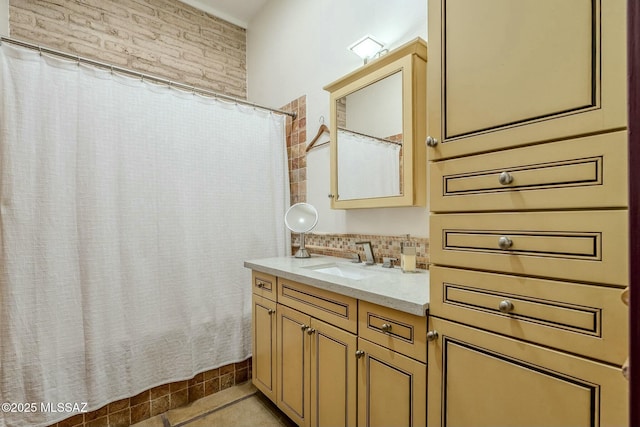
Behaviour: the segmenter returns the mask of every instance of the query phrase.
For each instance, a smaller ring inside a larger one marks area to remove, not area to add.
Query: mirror
[[[426,151],[423,144],[426,133],[426,42],[418,38],[367,64],[325,87],[330,93],[331,127],[331,208],[340,209],[426,205]]]
[[[402,83],[403,71],[396,72],[336,100],[337,126],[336,142],[337,146],[337,183],[340,200],[346,200],[379,197],[398,196],[402,194],[402,150],[403,128]]]
[[[310,256],[305,247],[305,237],[304,233],[311,231],[316,226],[318,219],[318,213],[315,207],[307,203],[296,203],[287,210],[284,218],[286,227],[291,231],[300,234],[300,247],[294,256],[297,258],[309,258]]]

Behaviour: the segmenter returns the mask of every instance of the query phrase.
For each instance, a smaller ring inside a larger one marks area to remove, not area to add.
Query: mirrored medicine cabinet
[[[427,49],[425,40],[417,38],[324,87],[330,94],[330,114],[331,194],[331,208],[338,209],[412,206],[424,206],[426,202],[426,153],[424,142],[426,135],[426,61]]]

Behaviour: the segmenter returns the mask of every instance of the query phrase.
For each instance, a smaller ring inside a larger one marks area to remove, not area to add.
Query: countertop
[[[429,301],[429,270],[419,270],[415,273],[403,273],[399,267],[391,269],[383,268],[380,264],[373,266],[350,263],[348,259],[336,257],[317,255],[313,255],[309,258],[278,257],[250,260],[244,262],[245,267],[256,271],[273,275],[337,293],[416,315],[425,316]],[[334,263],[360,269],[367,272],[368,277],[360,279],[353,279],[315,271],[313,267]]]

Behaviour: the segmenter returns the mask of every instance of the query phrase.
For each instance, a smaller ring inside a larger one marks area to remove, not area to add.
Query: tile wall
[[[306,94],[281,107],[282,111],[292,112],[296,114],[295,120],[288,116],[287,117],[286,139],[287,143],[287,151],[289,167],[291,205],[297,203],[306,201],[306,142],[307,138],[306,123]]]
[[[95,411],[75,415],[51,426],[52,427],[123,427],[131,425],[178,407],[184,406],[198,399],[247,381],[251,378],[251,358],[241,362],[228,365],[201,373],[191,379],[162,385],[146,390],[135,396],[112,402]]]

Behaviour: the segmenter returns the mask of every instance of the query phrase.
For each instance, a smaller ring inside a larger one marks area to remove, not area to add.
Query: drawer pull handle
[[[426,141],[426,145],[430,147],[434,147],[438,144],[438,140],[437,139],[430,136],[427,136]]]
[[[435,330],[431,331],[428,331],[426,337],[429,342],[434,341],[438,339],[439,337],[439,335],[437,331]]]
[[[265,284],[261,282],[257,282],[257,286],[258,288],[262,288],[266,285]]]
[[[365,352],[362,350],[358,350],[355,352],[356,358],[360,358],[365,355]]]
[[[499,303],[499,304],[498,308],[500,312],[505,313],[509,313],[514,310],[514,306],[512,302],[508,300],[504,300]]]
[[[511,247],[513,244],[512,240],[505,236],[501,236],[499,239],[498,244],[499,248],[505,250],[511,248]]]
[[[392,325],[385,323],[379,328],[384,332],[390,332],[392,328]]]
[[[504,185],[508,185],[512,183],[513,181],[513,176],[508,172],[505,171],[501,173],[500,172],[499,179],[500,184]]]

